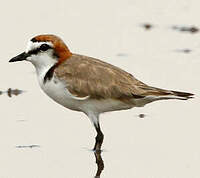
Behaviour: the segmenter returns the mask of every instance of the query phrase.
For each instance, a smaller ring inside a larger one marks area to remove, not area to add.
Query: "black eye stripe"
[[[48,49],[52,49],[52,47],[47,44],[42,44],[39,48],[35,49],[32,50],[27,53],[31,55],[33,54],[37,54],[42,51],[47,51]]]
[[[40,50],[39,48],[35,49],[34,49],[28,52],[28,54],[32,55],[33,54],[37,54],[41,51]]]

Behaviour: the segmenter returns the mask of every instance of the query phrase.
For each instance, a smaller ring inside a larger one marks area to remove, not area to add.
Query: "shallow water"
[[[195,0],[161,1],[156,0],[150,1],[138,0],[132,1],[128,0],[118,1],[93,1],[89,0],[81,1],[72,1],[58,0],[54,2],[37,0],[29,2],[23,0],[20,2],[6,1],[0,6],[1,34],[1,54],[0,63],[1,91],[11,88],[18,88],[26,92],[10,98],[5,94],[0,95],[1,112],[0,127],[0,178],[35,178],[94,177],[97,172],[97,167],[95,155],[91,149],[94,145],[95,131],[86,116],[80,113],[71,111],[60,106],[47,97],[40,89],[32,65],[27,63],[8,64],[8,60],[25,49],[27,40],[37,34],[46,33],[53,33],[61,36],[68,45],[72,52],[99,58],[122,68],[131,73],[137,78],[150,85],[163,88],[191,92],[196,94],[194,99],[187,101],[162,101],[153,103],[141,108],[135,108],[131,110],[104,114],[101,117],[101,126],[105,136],[103,146],[102,159],[105,167],[101,173],[102,178],[126,177],[155,178],[200,178],[200,146],[199,139],[200,133],[199,104],[200,74],[199,65],[200,43],[199,32],[193,33],[174,30],[172,26],[183,27],[200,27],[199,14],[199,1]],[[151,24],[153,28],[145,29],[143,24]],[[190,53],[180,52],[185,49],[191,49]],[[140,118],[141,114],[146,117]],[[101,160],[99,154],[97,159]]]

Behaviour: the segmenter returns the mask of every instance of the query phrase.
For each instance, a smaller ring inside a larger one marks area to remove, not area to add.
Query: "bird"
[[[56,102],[65,107],[72,110],[85,113],[92,123],[97,133],[95,140],[94,151],[100,151],[103,142],[104,136],[100,126],[99,117],[101,113],[130,109],[136,107],[142,107],[149,103],[160,100],[176,99],[181,100],[186,100],[192,98],[194,94],[190,93],[163,89],[150,86],[137,79],[131,74],[113,65],[98,59],[74,53],[72,53],[61,38],[52,34],[42,34],[34,37],[29,40],[25,51],[9,60],[9,62],[24,61],[29,61],[34,65],[39,83],[40,86],[45,93]]]

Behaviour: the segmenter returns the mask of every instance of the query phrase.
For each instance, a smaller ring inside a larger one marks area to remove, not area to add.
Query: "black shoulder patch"
[[[54,65],[49,69],[44,77],[43,81],[44,85],[46,82],[51,80],[53,76],[54,71],[56,66],[56,64]]]

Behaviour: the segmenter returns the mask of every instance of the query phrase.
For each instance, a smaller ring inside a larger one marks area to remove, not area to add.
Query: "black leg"
[[[100,126],[98,123],[97,127],[95,124],[95,128],[97,132],[96,140],[94,148],[94,151],[101,151],[101,146],[103,142],[104,136],[100,128]]]
[[[95,178],[100,178],[100,176],[104,168],[104,164],[103,160],[101,156],[101,151],[99,150],[100,151],[96,151],[94,152],[96,160],[97,168],[97,170]]]

